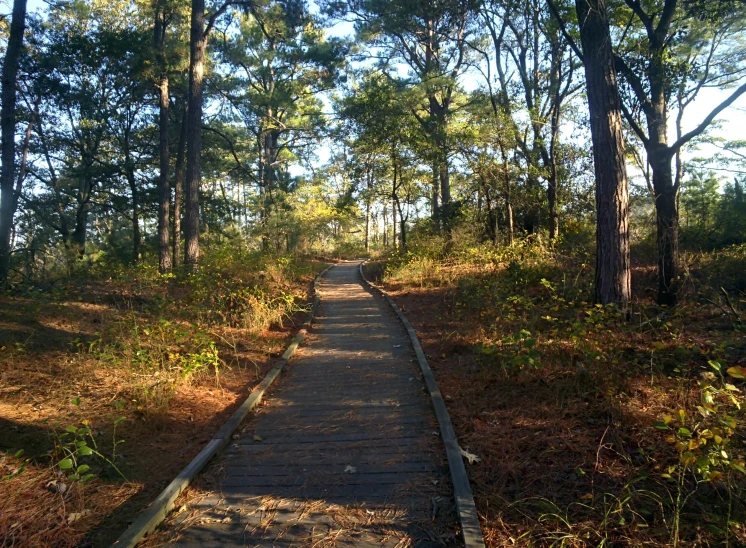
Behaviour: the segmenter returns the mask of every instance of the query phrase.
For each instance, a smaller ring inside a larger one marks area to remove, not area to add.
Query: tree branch
[[[567,30],[563,19],[562,19],[556,6],[552,0],[547,0],[547,4],[561,31],[566,40],[582,63],[583,61],[583,56],[580,49],[574,40],[569,34]]]
[[[635,133],[638,137],[643,143],[646,148],[648,147],[650,142],[648,137],[646,136],[644,132],[625,105],[624,102],[620,102],[621,109],[624,116],[627,121]]]
[[[652,113],[652,106],[647,94],[639,77],[627,64],[621,56],[614,54],[614,60],[615,68],[618,73],[622,74],[634,92],[642,107],[647,116]]]
[[[651,19],[648,14],[644,12],[641,5],[638,0],[625,0],[625,2],[630,9],[635,13],[645,27],[648,37],[652,41],[655,37],[655,30]]]
[[[746,82],[739,87],[725,100],[712,110],[708,116],[693,130],[685,134],[674,143],[670,148],[674,153],[693,138],[701,134],[720,113],[728,107],[746,92]]]

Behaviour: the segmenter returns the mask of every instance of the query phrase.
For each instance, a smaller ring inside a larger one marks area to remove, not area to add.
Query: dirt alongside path
[[[332,268],[321,284],[322,302],[309,336],[289,365],[284,378],[259,412],[242,429],[239,437],[185,499],[180,509],[149,542],[156,545],[174,542],[182,546],[228,545],[233,546],[402,546],[433,546],[456,543],[458,536],[445,457],[435,419],[406,333],[385,302],[361,286],[357,262],[347,262]]]
[[[307,297],[314,275],[327,265],[319,261],[296,261],[280,271],[274,259],[261,257],[239,263],[231,257],[206,263],[198,280],[190,275],[171,280],[151,277],[144,268],[107,280],[83,278],[41,290],[20,290],[0,295],[0,546],[32,547],[109,546],[149,502],[201,450],[281,354],[307,314]],[[82,440],[115,463],[129,482],[125,482],[101,456],[79,454],[74,457],[94,476],[78,482],[58,465]],[[295,302],[271,317],[256,318],[256,313],[277,310],[276,302],[286,303],[290,295]],[[70,434],[70,429],[88,429],[88,434]]]

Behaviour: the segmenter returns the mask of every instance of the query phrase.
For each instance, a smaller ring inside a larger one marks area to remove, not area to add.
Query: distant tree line
[[[198,266],[200,238],[242,234],[248,244],[273,252],[309,249],[324,242],[359,241],[366,249],[380,245],[405,247],[413,223],[446,237],[466,222],[496,245],[509,245],[522,234],[544,234],[551,241],[582,223],[596,226],[596,301],[626,306],[631,296],[630,243],[632,229],[644,223],[655,233],[659,303],[673,306],[678,293],[680,244],[711,247],[743,242],[743,142],[710,139],[713,123],[746,92],[745,4],[739,1],[641,0],[326,0],[313,8],[302,0],[253,0],[124,2],[60,1],[41,13],[27,14],[25,0],[14,0],[13,13],[3,20],[2,133],[0,216],[0,282],[48,263],[67,268],[103,256],[136,262],[151,253],[164,273],[181,264]],[[721,90],[694,125],[684,126],[685,114],[707,89]],[[684,161],[708,141],[721,149],[703,162]],[[354,24],[355,40],[333,37],[328,29],[343,21]],[[630,199],[645,204],[652,215],[630,216]],[[711,170],[734,171],[734,181],[721,181]],[[629,166],[644,188],[628,184]],[[329,149],[327,165],[320,165],[318,152]]]

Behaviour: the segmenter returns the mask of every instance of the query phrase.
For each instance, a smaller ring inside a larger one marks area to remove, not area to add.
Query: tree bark
[[[679,223],[677,201],[678,187],[675,187],[672,163],[675,152],[668,144],[668,105],[663,82],[665,78],[665,68],[663,64],[661,52],[657,51],[649,66],[651,85],[651,104],[646,115],[649,138],[646,143],[646,152],[652,173],[652,183],[655,201],[656,217],[658,276],[658,304],[672,306],[676,304],[678,288],[676,283],[678,278],[678,229]]]
[[[677,203],[677,197],[678,191],[674,184],[671,162],[672,158],[670,154],[659,153],[650,158],[652,173],[653,186],[655,193],[658,271],[658,304],[672,306],[676,304],[678,288],[677,284],[679,260],[679,219]]]
[[[185,200],[184,230],[185,250],[185,264],[197,267],[199,260],[199,196],[201,180],[201,131],[203,100],[203,81],[206,44],[205,25],[205,0],[192,0],[190,44],[189,94],[187,120],[186,180],[184,188]]]
[[[365,196],[365,203],[366,207],[365,212],[365,251],[368,252],[370,248],[370,235],[371,213],[371,202],[370,198],[371,184],[371,175],[369,170],[366,176],[367,188],[367,192]]]
[[[508,235],[508,245],[511,246],[514,244],[514,220],[512,202],[512,197],[510,175],[507,153],[503,148],[501,151],[503,159],[503,170],[505,190],[506,211]]]
[[[78,260],[82,260],[85,254],[85,248],[87,237],[87,228],[90,208],[88,200],[81,203],[79,203],[75,217],[75,227],[71,236],[72,250]]]
[[[173,237],[172,241],[173,251],[173,268],[178,267],[181,262],[181,221],[182,197],[184,182],[184,175],[187,132],[187,114],[188,110],[185,102],[184,106],[175,166],[174,191],[173,218]]]
[[[16,85],[25,27],[26,7],[26,0],[14,0],[11,24],[2,71],[0,122],[2,167],[0,171],[0,286],[4,285],[9,272],[11,249],[11,235],[18,198],[14,189],[15,169]]]
[[[388,234],[387,229],[388,231],[387,222],[388,221],[387,214],[387,206],[384,200],[382,211],[383,225],[383,247],[386,248],[388,247]]]
[[[397,211],[396,207],[395,200],[392,195],[391,210],[392,208],[392,246],[395,250],[398,248],[397,231]]]
[[[172,266],[169,229],[170,205],[169,162],[170,164],[169,149],[169,79],[165,59],[165,38],[166,32],[165,9],[160,1],[156,7],[156,15],[154,29],[157,61],[160,74],[158,86],[159,92],[159,167],[160,171],[159,182],[158,233],[159,261],[159,272],[164,273],[169,272]]]
[[[512,203],[509,196],[506,199],[507,229],[508,227],[508,242],[509,246],[513,246],[515,237],[514,228],[514,219]]]
[[[667,0],[650,4],[647,12],[648,4],[630,0],[626,0],[627,4],[644,27],[647,39],[641,43],[644,48],[642,52],[636,49],[634,63],[630,64],[621,56],[615,58],[616,68],[620,75],[625,78],[645,117],[647,128],[647,136],[630,108],[624,110],[624,114],[633,130],[644,144],[652,174],[652,183],[648,180],[655,201],[659,272],[658,303],[671,306],[676,303],[679,280],[678,249],[678,196],[680,176],[680,152],[682,147],[704,131],[718,115],[746,92],[746,83],[742,83],[708,113],[699,125],[682,136],[680,125],[684,109],[707,84],[712,75],[709,69],[702,71],[692,93],[683,102],[683,87],[686,77],[680,82],[678,92],[677,138],[673,145],[668,144],[668,123],[670,94],[678,79],[676,71],[671,72],[672,47],[681,40],[686,40],[686,28],[680,37],[681,25],[676,25],[679,0]],[[672,173],[671,161],[677,155],[676,179]],[[710,36],[713,48],[709,54],[714,54],[718,37]],[[647,63],[640,65],[638,61],[641,54]]]
[[[137,183],[133,167],[128,153],[127,155],[126,164],[126,176],[132,196],[132,215],[131,219],[133,231],[133,257],[132,262],[136,264],[140,261],[141,247],[141,234],[139,222],[140,214],[140,207],[139,192],[137,187]]]
[[[440,192],[441,208],[444,227],[448,227],[451,219],[454,213],[452,209],[450,189],[450,175],[447,156],[446,146],[444,142],[443,146],[444,150],[444,157],[439,166]]]
[[[583,51],[593,147],[596,182],[597,229],[597,252],[595,286],[595,301],[602,304],[615,303],[626,309],[631,295],[631,284],[629,250],[629,201],[621,117],[621,106],[617,83],[605,0],[575,0]]]
[[[401,249],[402,253],[406,253],[406,218],[402,214],[401,210],[399,211],[400,227],[400,233]],[[398,201],[396,206],[399,206]]]
[[[435,224],[437,231],[440,227],[439,204],[439,177],[438,164],[434,162],[432,169],[432,184],[431,207],[431,218]]]
[[[448,162],[448,147],[447,138],[448,116],[448,99],[443,98],[443,105],[434,97],[429,97],[429,109],[432,139],[438,156],[437,163],[437,175],[439,182],[440,201],[439,210],[439,219],[444,229],[448,230],[453,212],[451,204],[450,181],[450,176]]]
[[[557,202],[557,182],[556,165],[553,173],[551,173],[547,181],[547,196],[550,221],[549,228],[549,237],[551,241],[557,238],[559,234],[559,216]]]

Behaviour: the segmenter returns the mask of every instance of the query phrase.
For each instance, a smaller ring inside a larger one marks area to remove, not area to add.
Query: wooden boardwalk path
[[[219,460],[220,472],[219,489],[194,505],[175,542],[178,546],[432,546],[459,543],[446,458],[436,422],[407,333],[386,302],[362,286],[356,262],[345,262],[331,269],[320,284],[322,300],[310,332],[285,371],[283,379]]]

